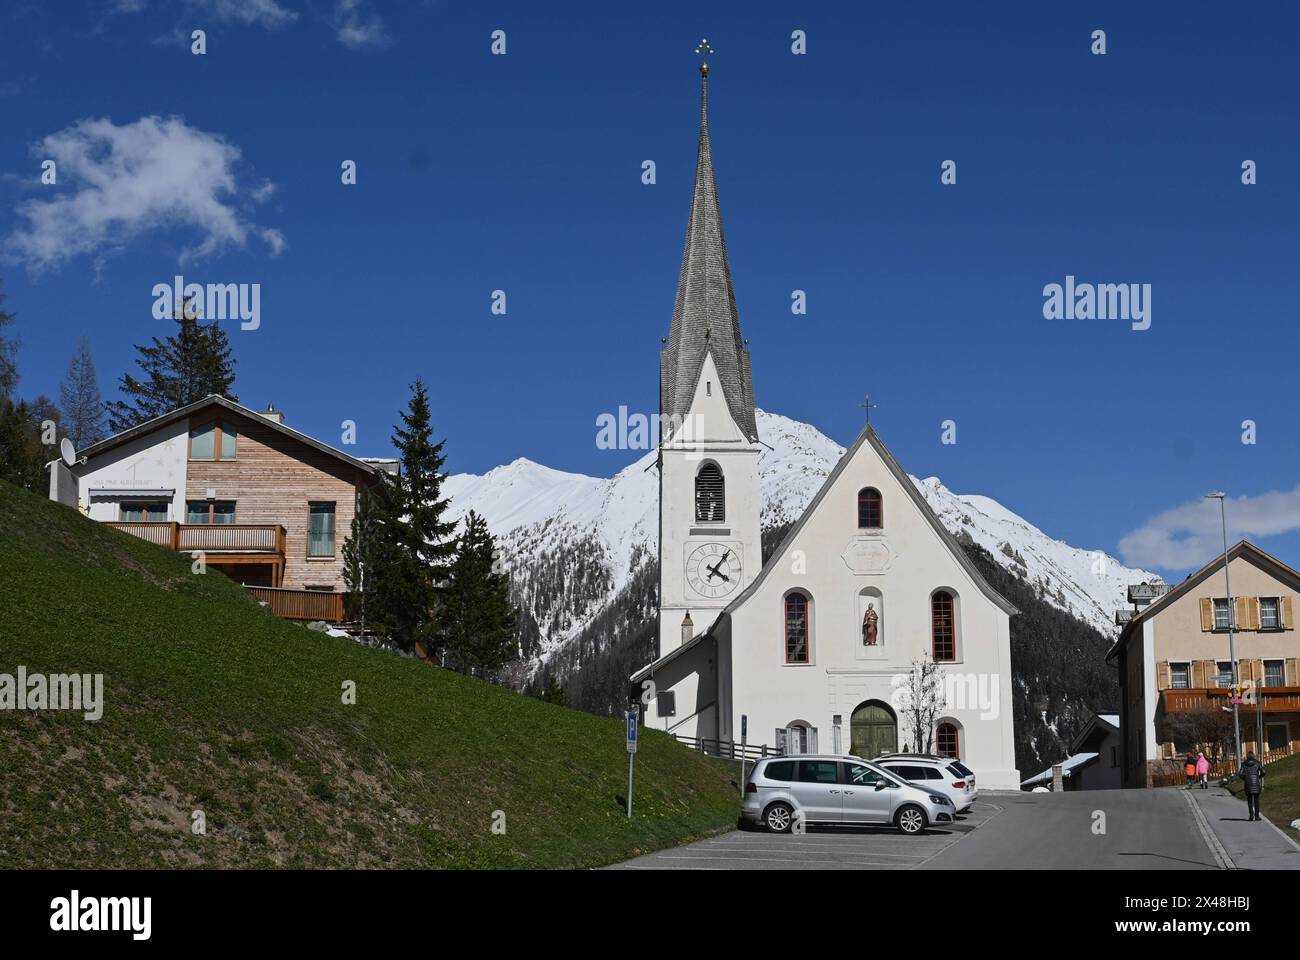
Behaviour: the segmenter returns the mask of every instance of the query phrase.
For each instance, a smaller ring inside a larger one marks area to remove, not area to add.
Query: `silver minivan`
[[[893,825],[905,834],[916,834],[933,825],[953,822],[956,810],[951,800],[942,793],[906,781],[874,763],[853,756],[789,755],[758,760],[746,783],[741,817],[775,832],[788,832],[798,820],[805,824]]]

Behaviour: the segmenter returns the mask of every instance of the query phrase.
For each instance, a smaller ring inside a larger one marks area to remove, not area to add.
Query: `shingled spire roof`
[[[666,418],[687,416],[706,355],[712,354],[719,375],[720,385],[733,418],[749,439],[757,439],[750,358],[742,339],[728,260],[714,174],[707,120],[708,66],[701,66],[701,116],[696,176],[676,299],[667,347],[661,351],[661,414]]]

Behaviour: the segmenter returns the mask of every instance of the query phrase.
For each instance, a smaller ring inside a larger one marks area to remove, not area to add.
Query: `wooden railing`
[[[1164,708],[1167,713],[1181,713],[1207,708],[1230,707],[1231,690],[1226,688],[1168,688],[1161,692],[1164,699]],[[1241,712],[1261,710],[1265,713],[1300,711],[1300,687],[1274,687],[1256,686],[1245,693],[1258,699],[1259,703],[1241,703],[1240,708]]]
[[[278,525],[251,525],[233,524],[189,525],[180,525],[179,534],[179,550],[266,552],[284,554],[284,549],[285,529]]]
[[[1151,774],[1151,786],[1156,787],[1182,785],[1186,783],[1185,766],[1185,757],[1164,760],[1165,769]],[[1212,783],[1218,780],[1235,775],[1241,766],[1235,758],[1230,756],[1211,758],[1207,778]],[[1300,744],[1291,744],[1286,747],[1264,752],[1255,751],[1257,760],[1266,764],[1295,755],[1300,753]],[[1249,750],[1252,741],[1247,737],[1243,737],[1243,749]]]
[[[107,525],[152,543],[178,551],[219,551],[285,554],[285,527],[275,524],[182,524],[174,521],[156,522],[107,522]]]
[[[273,614],[281,618],[336,623],[344,621],[346,594],[339,592],[328,592],[245,585],[245,589],[260,601],[266,603]]]

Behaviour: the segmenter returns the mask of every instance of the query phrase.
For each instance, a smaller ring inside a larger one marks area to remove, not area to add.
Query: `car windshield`
[[[959,778],[973,776],[973,772],[960,761],[952,761],[949,766],[950,771],[954,772]]]

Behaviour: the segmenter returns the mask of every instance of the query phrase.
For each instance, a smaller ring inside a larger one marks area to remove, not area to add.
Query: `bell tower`
[[[705,39],[695,51],[701,55],[701,100],[697,165],[684,251],[669,337],[661,352],[659,476],[660,480],[660,568],[659,657],[669,653],[688,639],[687,630],[706,631],[717,615],[753,581],[761,565],[758,459],[761,450],[756,427],[750,355],[741,334],[723,231],[708,130],[708,60],[714,52]]]

